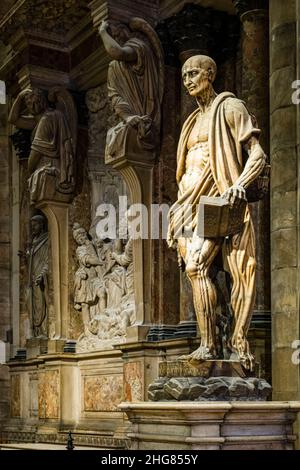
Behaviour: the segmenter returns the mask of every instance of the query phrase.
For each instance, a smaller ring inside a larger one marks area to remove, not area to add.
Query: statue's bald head
[[[205,70],[209,72],[209,76],[211,83],[213,83],[216,77],[217,70],[217,66],[215,62],[211,57],[204,55],[196,55],[187,59],[184,64],[182,68],[182,74],[186,71],[196,67],[196,68],[200,68]]]
[[[201,95],[206,88],[211,88],[216,76],[217,71],[217,67],[215,61],[208,56],[204,55],[195,55],[186,60],[182,68],[182,72],[183,84],[187,89],[191,96],[197,97]]]

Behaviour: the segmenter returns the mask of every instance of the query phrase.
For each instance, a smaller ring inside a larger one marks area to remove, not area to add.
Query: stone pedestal
[[[148,398],[152,401],[184,400],[201,401],[218,401],[225,400],[238,401],[247,400],[251,401],[255,400],[260,401],[266,400],[271,393],[271,386],[263,379],[249,376],[238,361],[228,360],[211,360],[202,362],[195,365],[187,361],[175,360],[177,361],[164,361],[159,364],[159,378],[149,385],[148,392]]]
[[[183,403],[174,402],[162,403],[122,403],[118,408],[126,413],[132,425],[132,429],[128,436],[131,442],[130,449],[147,450],[282,450],[293,450],[296,437],[293,433],[292,426],[300,409],[300,402],[271,402],[261,403],[255,402]]]

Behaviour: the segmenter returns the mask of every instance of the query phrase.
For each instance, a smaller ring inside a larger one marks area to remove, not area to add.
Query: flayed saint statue
[[[248,206],[246,208],[241,231],[230,236],[214,238],[199,237],[197,210],[201,196],[222,197],[233,207],[247,200],[247,190],[257,179],[264,169],[266,162],[266,157],[259,143],[259,131],[254,118],[248,111],[244,103],[229,92],[224,92],[218,95],[214,92],[213,84],[217,71],[215,61],[208,56],[198,55],[190,58],[184,63],[182,70],[183,83],[190,95],[196,98],[198,107],[188,118],[183,126],[178,144],[177,167],[178,199],[172,208],[170,214],[168,240],[169,246],[177,247],[182,265],[185,269],[192,286],[194,305],[201,338],[201,343],[198,349],[184,358],[193,361],[209,360],[217,357],[216,321],[217,295],[216,288],[211,278],[211,267],[220,251],[223,258],[223,267],[231,276],[231,301],[232,321],[227,346],[231,353],[231,358],[238,360],[248,369],[253,369],[254,359],[250,351],[247,338],[255,297],[255,272],[256,268],[255,249],[255,234]],[[182,224],[191,225],[191,236],[179,236],[184,232]],[[182,212],[188,205],[191,209],[189,218],[182,218]]]

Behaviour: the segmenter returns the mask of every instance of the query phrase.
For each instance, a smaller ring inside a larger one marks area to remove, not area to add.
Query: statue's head
[[[186,87],[190,95],[196,97],[200,96],[207,88],[211,87],[215,79],[217,71],[217,67],[215,61],[208,56],[204,55],[195,55],[186,60],[182,68],[182,77],[184,86]]]
[[[45,216],[41,215],[36,215],[32,217],[30,221],[31,228],[31,232],[34,237],[38,236],[46,231],[47,221]]]
[[[27,107],[29,111],[32,115],[36,115],[40,114],[47,109],[48,105],[47,99],[42,90],[41,90],[37,88],[33,88],[29,90],[25,96],[25,102]]]
[[[131,35],[131,33],[130,29],[126,25],[122,23],[110,22],[110,28],[112,36],[118,43],[122,46],[128,41]]]
[[[75,223],[73,227],[73,236],[75,240],[78,245],[84,245],[89,239],[86,230],[77,223]]]

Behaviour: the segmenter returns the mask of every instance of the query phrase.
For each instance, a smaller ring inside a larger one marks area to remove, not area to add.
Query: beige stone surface
[[[11,378],[11,417],[20,417],[21,415],[21,398],[20,393],[21,395],[20,384],[20,375],[12,375]]]
[[[130,362],[124,364],[124,400],[129,402],[133,402],[142,401],[144,396],[144,379],[143,375],[142,368],[143,367],[142,362],[138,361],[136,362]]]
[[[297,291],[298,287],[297,278],[297,267],[285,267],[287,268],[278,269],[274,270],[272,274],[272,283],[273,287],[272,298],[272,311],[275,315],[278,312],[288,312],[297,310]],[[285,329],[289,330],[289,324],[284,324]],[[295,334],[295,330],[291,327],[291,331]]]
[[[270,56],[271,74],[276,70],[290,65],[294,59],[296,55],[296,26],[294,22],[282,24],[277,27],[273,28],[270,32],[271,45],[270,52]]]
[[[296,115],[296,106],[294,105],[281,109],[277,109],[271,114],[270,119],[270,126],[272,130],[272,137],[270,141],[270,146],[272,155],[276,150],[281,149],[288,147],[292,147],[296,140],[296,125],[295,121]],[[273,91],[276,93],[276,90]]]
[[[39,418],[44,419],[52,418],[53,419],[58,418],[60,413],[60,405],[59,374],[59,370],[48,370],[39,373],[38,392],[38,410]]]
[[[297,402],[242,402],[196,403],[186,402],[176,403],[172,402],[164,403],[123,403],[119,406],[127,415],[133,426],[130,435],[132,449],[179,450],[293,450],[295,438],[290,427],[300,410],[300,401]]]
[[[270,0],[270,22],[272,29],[273,29],[282,24],[286,23],[290,23],[294,21],[296,12],[296,6],[297,0],[289,0],[288,2],[284,2],[281,0]]]
[[[278,268],[297,267],[297,231],[296,226],[292,228],[281,229],[271,233],[271,241],[272,251],[271,268],[273,270]]]
[[[115,375],[107,376],[88,376],[84,377],[84,411],[116,411],[118,405],[121,401],[123,396],[123,380],[122,376]]]

